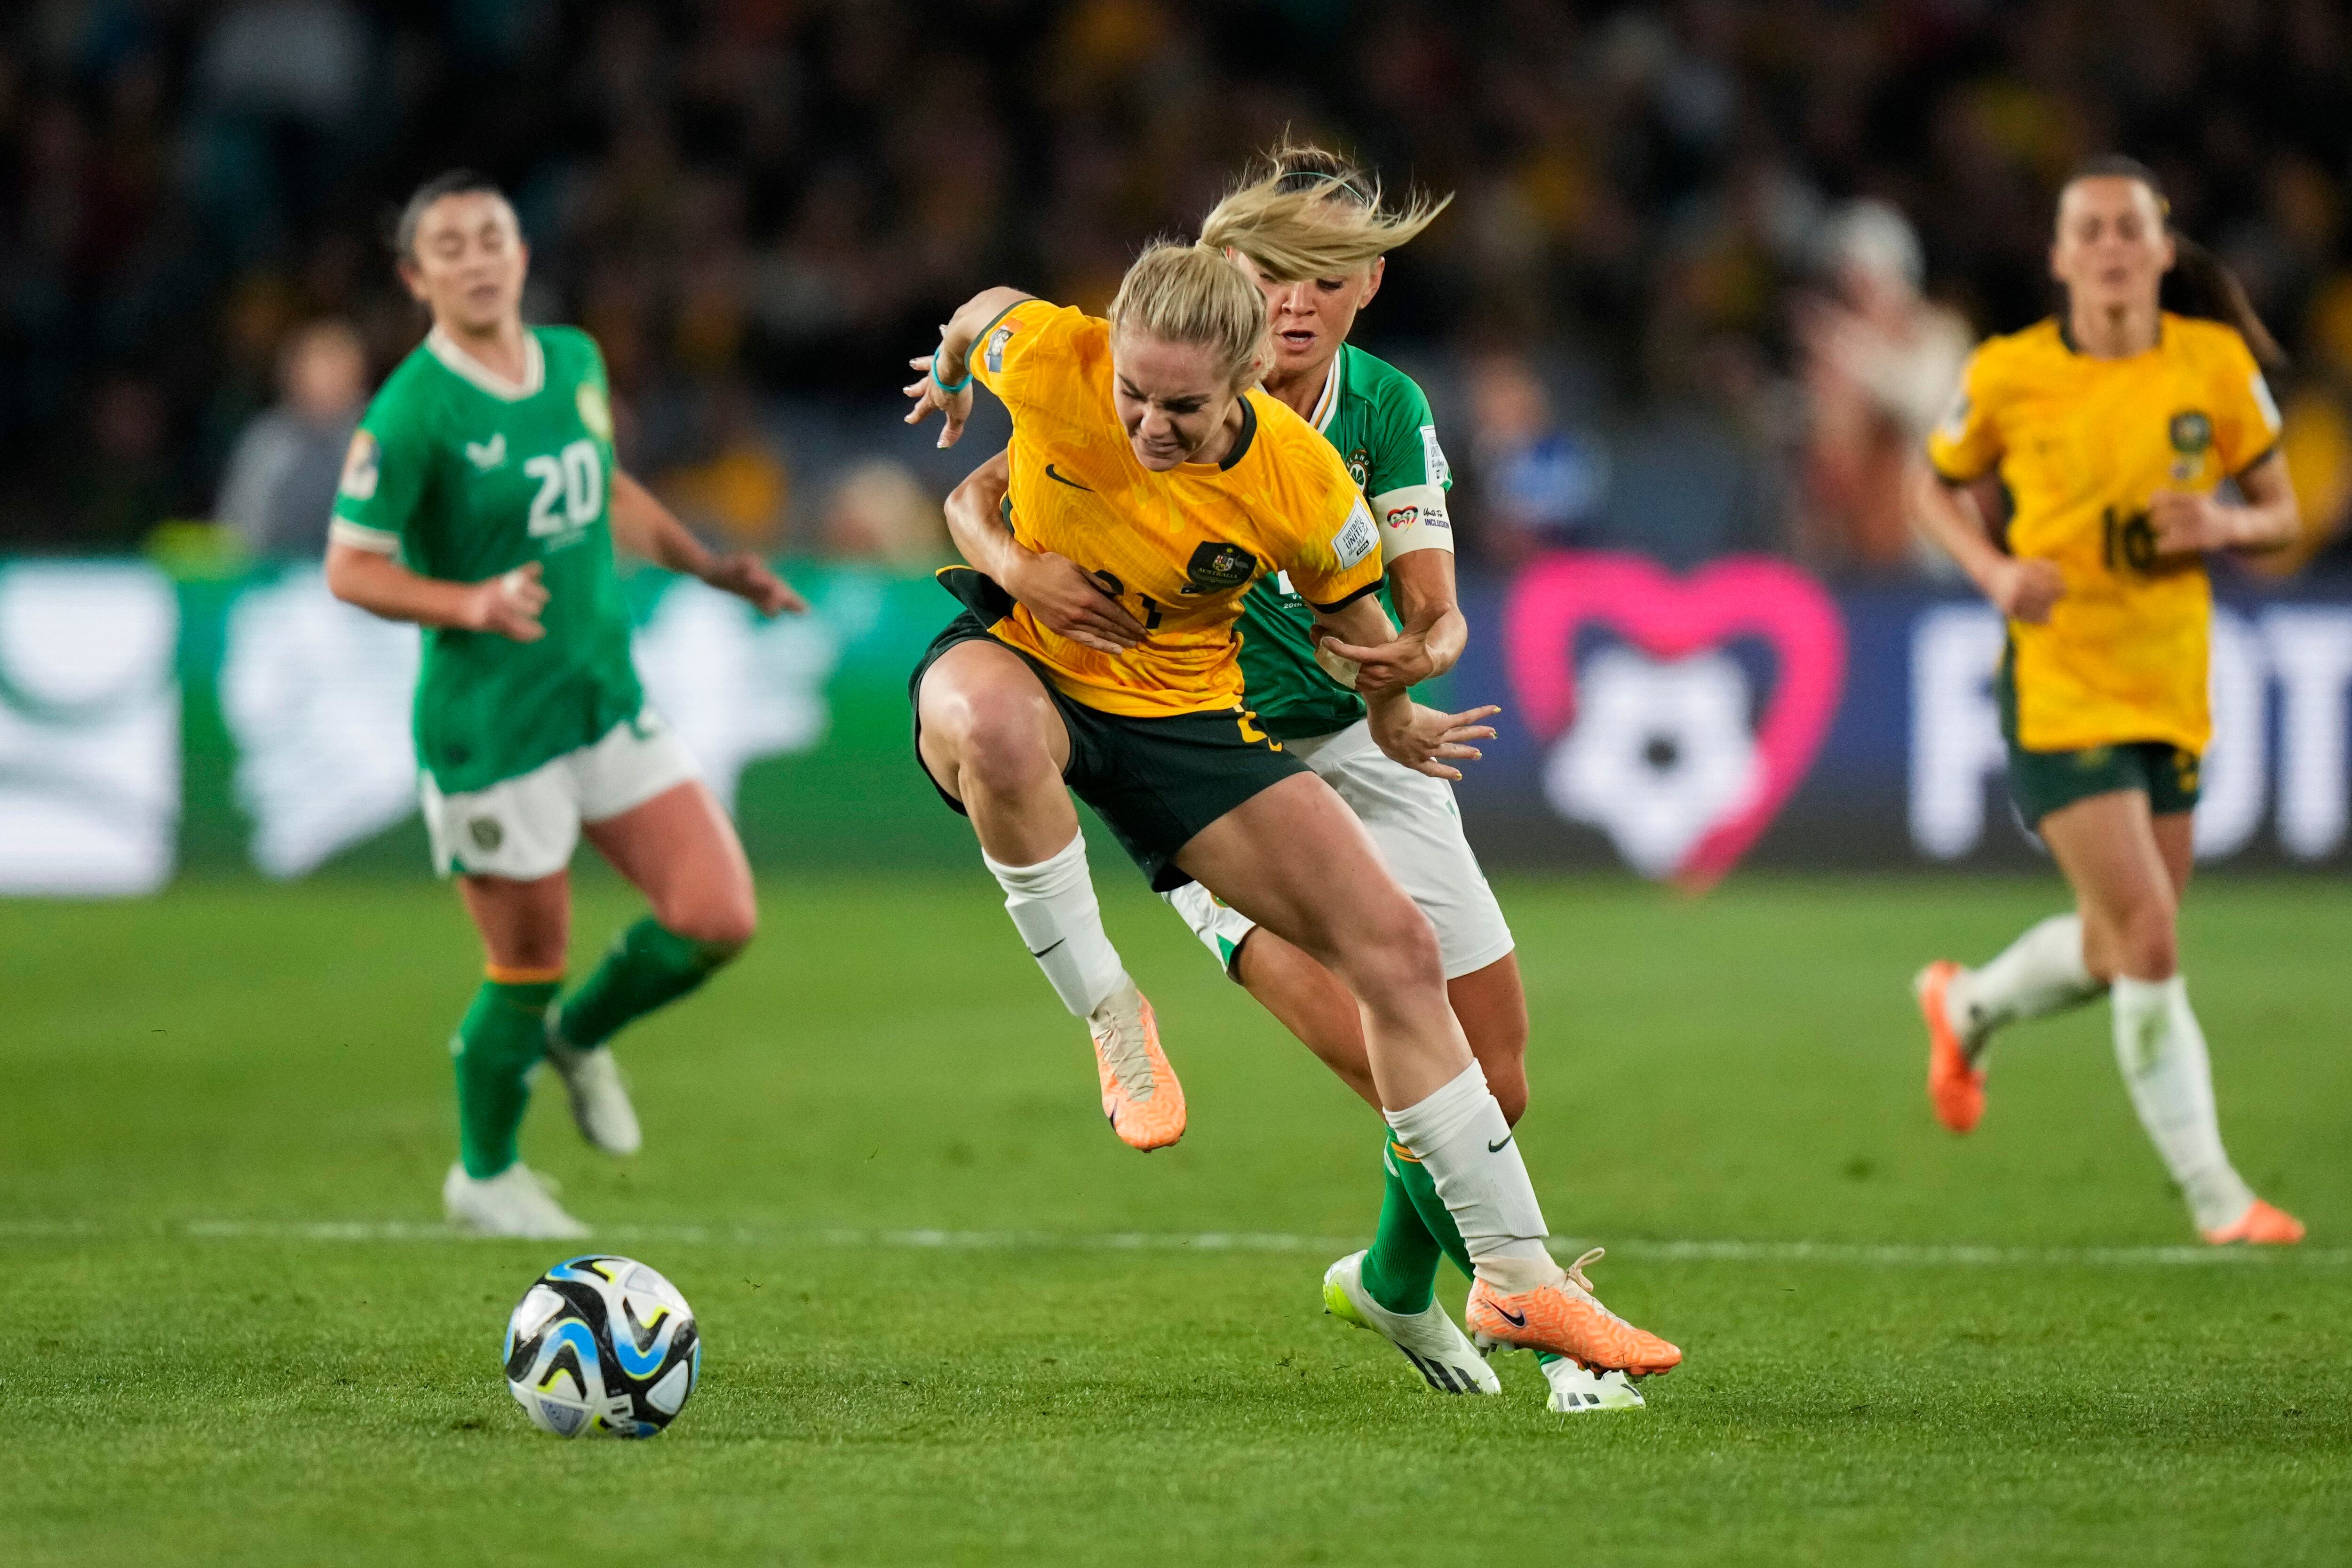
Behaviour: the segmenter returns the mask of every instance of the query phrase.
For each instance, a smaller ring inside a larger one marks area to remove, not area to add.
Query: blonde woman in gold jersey
[[[2192,868],[2191,816],[2208,741],[2209,552],[2273,550],[2298,535],[2297,502],[2277,445],[2280,419],[2258,362],[2282,358],[2226,268],[2168,226],[2168,210],[2154,174],[2128,159],[2088,163],[2062,190],[2050,264],[2065,300],[2058,317],[1980,345],[1909,489],[1916,524],[1956,560],[2009,620],[1999,683],[2012,796],[2070,882],[2076,910],[2041,921],[1979,970],[1939,961],[1920,973],[1916,988],[1930,1038],[1929,1095],[1939,1120],[1958,1133],[1973,1129],[1984,1110],[1987,1047],[2000,1026],[2110,996],[2116,1056],[2137,1113],[2207,1242],[2293,1244],[2305,1235],[2298,1220],[2256,1196],[2231,1163],[2220,1135],[2207,1047],[2179,971],[2176,916]],[[2218,321],[2162,310],[2159,288],[2176,268],[2203,292]],[[1994,477],[2014,500],[2004,550],[1986,517]]]

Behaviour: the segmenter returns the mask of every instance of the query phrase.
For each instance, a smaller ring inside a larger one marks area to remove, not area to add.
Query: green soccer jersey
[[[338,542],[396,555],[414,572],[439,579],[477,582],[537,561],[548,593],[541,640],[522,644],[495,634],[427,626],[413,714],[418,759],[445,795],[480,790],[589,744],[639,712],[644,698],[630,658],[630,623],[616,571],[608,513],[614,464],[606,374],[594,341],[573,328],[533,328],[527,332],[524,382],[506,384],[436,330],[394,370],[368,408],[346,461],[331,534]]]
[[[1352,345],[1341,346],[1311,421],[1340,454],[1380,524],[1384,560],[1420,548],[1454,548],[1445,496],[1452,483],[1426,398],[1413,381],[1387,363]],[[1314,660],[1311,610],[1283,574],[1261,582],[1246,597],[1239,624],[1246,699],[1264,729],[1278,738],[1297,739],[1328,734],[1348,727],[1366,713],[1363,700],[1331,679]]]

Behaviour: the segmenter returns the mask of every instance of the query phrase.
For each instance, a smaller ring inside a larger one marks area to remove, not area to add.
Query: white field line
[[[1633,1239],[1607,1242],[1612,1258],[1630,1261],[1811,1265],[1883,1268],[1996,1267],[2341,1267],[2352,1264],[2352,1247],[2260,1248],[2189,1246],[2087,1247],[2020,1247],[1965,1244],[1877,1244],[1795,1240]],[[757,1226],[602,1226],[593,1239],[598,1243],[966,1251],[1172,1251],[1301,1253],[1330,1257],[1361,1245],[1361,1238],[1264,1232],[1067,1232],[1041,1230],[798,1229]],[[0,1218],[0,1241],[142,1236],[193,1240],[354,1243],[465,1241],[479,1238],[440,1223],[401,1220],[275,1220],[189,1219],[144,1226],[89,1221]],[[1554,1252],[1571,1257],[1591,1243],[1583,1238],[1555,1237],[1549,1243]]]

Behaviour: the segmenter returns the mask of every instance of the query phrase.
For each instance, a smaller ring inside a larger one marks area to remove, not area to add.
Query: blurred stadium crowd
[[[935,499],[978,451],[944,462],[888,416],[900,368],[971,289],[998,280],[1099,307],[1139,241],[1193,223],[1248,154],[1288,129],[1354,148],[1391,179],[1460,194],[1447,219],[1397,259],[1359,336],[1423,376],[1465,484],[1465,547],[1505,564],[1549,542],[1612,542],[1682,562],[1729,548],[1773,548],[1834,573],[1917,570],[1894,498],[1899,462],[1941,408],[1969,339],[2045,313],[2042,260],[2055,184],[2082,154],[2127,150],[2165,174],[2181,223],[2231,260],[2291,353],[2289,452],[2323,566],[2352,492],[2351,18],[2338,0],[1769,0],[1580,5],[1528,0],[21,0],[0,16],[0,549],[131,549],[163,519],[220,517],[264,554],[315,551],[341,447],[366,389],[421,333],[380,241],[384,211],[420,177],[462,163],[507,182],[535,246],[534,316],[579,321],[604,342],[625,417],[624,453],[704,530],[751,542],[914,563],[943,548]]]

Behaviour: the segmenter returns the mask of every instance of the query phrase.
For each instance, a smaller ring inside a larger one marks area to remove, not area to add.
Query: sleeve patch
[[[2282,428],[2282,415],[2265,378],[2258,368],[2250,374],[2249,390],[2271,433],[2274,435]]]
[[[354,433],[343,467],[340,485],[341,494],[356,500],[367,500],[373,498],[377,490],[380,473],[380,450],[374,437],[364,428]]]
[[[983,356],[984,363],[991,374],[1003,374],[1004,349],[1017,331],[1013,324],[1006,322],[996,327],[987,337]]]
[[[1948,442],[1958,443],[1965,437],[1973,409],[1971,399],[1964,384],[1955,394],[1954,397],[1937,428],[1937,433]]]
[[[1433,423],[1419,426],[1424,458],[1425,482],[1431,487],[1444,488],[1451,484],[1450,468],[1441,447]]]
[[[1341,528],[1331,538],[1330,544],[1339,567],[1343,570],[1354,567],[1379,547],[1379,532],[1362,499],[1359,495]]]

